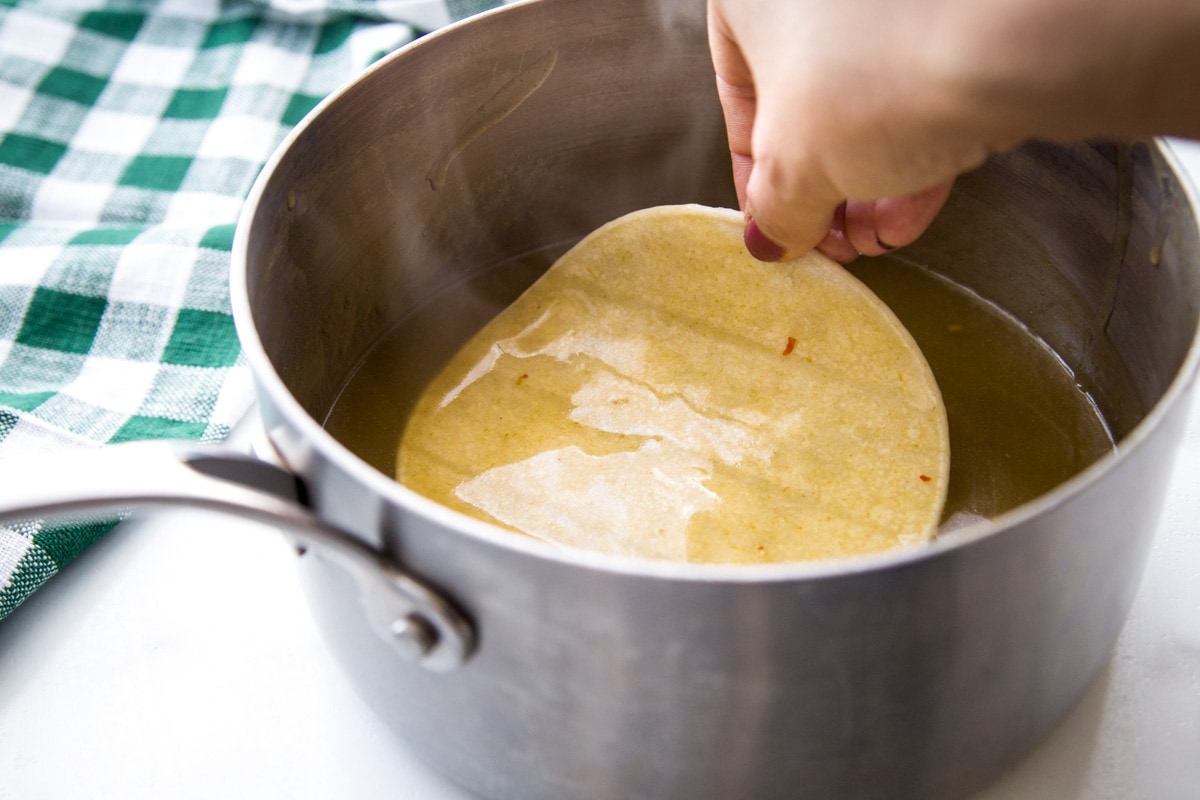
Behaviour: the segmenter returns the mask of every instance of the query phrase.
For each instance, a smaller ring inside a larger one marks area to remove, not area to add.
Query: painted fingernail
[[[785,253],[784,248],[767,237],[759,228],[757,224],[753,219],[748,219],[744,229],[744,243],[747,249],[754,258],[766,262],[775,262],[781,260]]]

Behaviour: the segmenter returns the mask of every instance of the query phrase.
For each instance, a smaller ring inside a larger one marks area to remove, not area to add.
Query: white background
[[[0,798],[383,798],[460,799],[468,796],[422,766],[357,697],[320,642],[299,589],[292,552],[282,537],[265,527],[200,512],[173,512],[132,519],[95,546],[0,625]],[[1113,798],[1197,798],[1200,788],[1200,392],[1191,397],[1191,417],[1144,582],[1110,664],[1078,708],[1046,743],[980,795],[978,800],[1059,800]],[[1192,174],[1200,177],[1200,145],[1176,143]]]

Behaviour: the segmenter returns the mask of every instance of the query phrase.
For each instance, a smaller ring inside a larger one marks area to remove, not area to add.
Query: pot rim
[[[290,131],[268,159],[251,188],[237,222],[231,255],[230,292],[235,325],[245,356],[258,387],[310,445],[355,480],[391,504],[402,507],[454,533],[469,536],[489,546],[567,566],[645,578],[700,582],[755,583],[834,579],[904,567],[922,561],[936,559],[994,537],[1061,506],[1088,489],[1152,435],[1167,414],[1188,395],[1200,368],[1200,323],[1193,332],[1187,355],[1161,398],[1115,449],[1050,491],[996,517],[971,523],[925,545],[842,559],[766,564],[716,564],[664,561],[623,557],[566,547],[516,533],[450,509],[420,495],[372,467],[335,439],[299,404],[276,371],[258,335],[249,298],[247,257],[250,229],[264,193],[282,159],[319,116],[362,83],[414,49],[443,38],[494,15],[514,13],[539,1],[523,0],[451,24],[415,40],[384,57],[324,98]],[[1167,138],[1155,137],[1152,142],[1181,185],[1194,217],[1200,225],[1200,196]]]

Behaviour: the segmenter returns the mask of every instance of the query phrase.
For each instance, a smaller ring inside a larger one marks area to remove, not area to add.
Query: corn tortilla
[[[736,211],[688,205],[644,209],[610,222],[583,239],[462,349],[423,393],[401,438],[396,478],[414,490],[463,513],[558,544],[628,557],[703,562],[784,562],[844,557],[921,544],[935,534],[949,478],[948,426],[940,392],[921,351],[888,307],[840,265],[815,252],[789,263],[763,264],[750,257],[742,242],[743,217]]]

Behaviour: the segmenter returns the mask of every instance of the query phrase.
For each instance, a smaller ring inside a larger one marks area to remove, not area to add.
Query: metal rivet
[[[432,650],[438,640],[438,633],[435,627],[424,617],[416,613],[412,613],[393,621],[391,627],[393,638],[393,643],[403,657],[412,661],[418,661]]]

